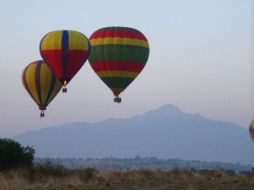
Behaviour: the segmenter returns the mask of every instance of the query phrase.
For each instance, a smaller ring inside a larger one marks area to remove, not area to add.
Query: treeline
[[[33,147],[23,147],[18,143],[9,139],[0,139],[0,190],[46,190],[50,189],[61,190],[82,190],[86,189],[95,190],[107,190],[111,189],[120,190],[152,189],[161,190],[165,190],[169,189],[176,190],[183,189],[188,190],[193,189],[239,190],[254,190],[254,169],[249,166],[245,166],[238,163],[236,164],[214,162],[196,161],[185,161],[178,159],[160,159],[152,157],[142,158],[140,157],[119,159],[114,157],[99,159],[88,158],[84,159],[82,158],[76,159],[72,158],[68,159],[61,159],[57,158],[53,159],[38,158],[34,160],[34,151]]]
[[[32,167],[33,164],[38,165],[46,165],[61,166],[68,169],[87,168],[94,168],[100,171],[126,171],[143,169],[156,170],[168,170],[179,169],[193,171],[193,172],[205,169],[221,170],[237,172],[254,172],[254,168],[250,165],[243,165],[239,163],[231,163],[213,162],[193,160],[194,161],[189,161],[178,159],[159,159],[155,157],[143,157],[137,156],[133,158],[116,158],[112,157],[106,158],[68,158],[64,159],[60,158],[34,158],[35,150],[31,147],[28,146],[24,147],[17,142],[10,139],[0,139],[0,171],[9,170],[7,169],[17,168]]]
[[[81,168],[86,168],[88,167],[95,168],[100,171],[106,171],[110,170],[119,171],[126,171],[143,169],[156,170],[166,170],[181,169],[193,171],[197,171],[205,169],[221,170],[231,170],[238,173],[241,172],[252,172],[252,165],[243,165],[239,163],[231,163],[213,162],[193,160],[194,161],[187,161],[179,159],[160,159],[153,157],[146,157],[142,158],[142,157],[137,156],[133,158],[121,158],[123,159],[111,157],[107,158],[68,158],[64,159],[60,158],[35,158],[35,164],[51,163],[54,165],[61,165],[65,167],[70,169]]]

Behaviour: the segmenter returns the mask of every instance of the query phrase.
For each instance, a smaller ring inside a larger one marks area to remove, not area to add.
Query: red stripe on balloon
[[[142,40],[147,41],[146,37],[140,32],[136,31],[125,30],[113,29],[106,29],[104,30],[100,30],[93,33],[89,39],[104,38],[108,37],[112,38],[116,37],[125,38],[139,39]]]
[[[41,54],[44,60],[47,64],[48,66],[57,78],[60,79],[63,77],[62,59],[62,50],[43,50],[42,49]]]
[[[85,62],[87,59],[89,55],[89,52],[85,50],[77,50],[69,49],[66,53],[68,54],[64,57],[67,57],[67,67],[66,78],[69,80],[75,75]],[[41,51],[42,56],[49,67],[58,79],[62,80],[64,76],[63,75],[62,54],[62,50],[56,50],[45,50]]]
[[[68,55],[68,61],[69,59],[67,66],[67,78],[72,78],[80,69],[83,65],[87,59],[89,55],[89,52],[85,50],[70,50],[69,48]]]
[[[91,64],[91,66],[95,72],[106,71],[127,71],[140,73],[143,69],[145,65],[144,64],[125,62],[116,62],[118,61],[112,62],[108,62],[110,61],[105,62],[101,61],[103,62],[96,62]]]

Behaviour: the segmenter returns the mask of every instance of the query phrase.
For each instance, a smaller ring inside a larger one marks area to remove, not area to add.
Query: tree
[[[24,147],[20,145],[20,143],[10,139],[1,139],[0,137],[0,171],[6,170],[19,167],[31,167],[33,164],[34,155],[35,151],[33,148],[33,147],[28,146]]]
[[[252,174],[254,174],[254,167],[252,167],[251,170]]]

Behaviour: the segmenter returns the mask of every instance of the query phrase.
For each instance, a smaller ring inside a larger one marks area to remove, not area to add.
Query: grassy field
[[[250,190],[254,189],[254,174],[236,174],[219,170],[202,170],[198,172],[193,172],[181,170],[161,171],[138,170],[125,172],[110,171],[102,173],[90,168],[84,169],[68,170],[61,167],[37,166],[31,169],[18,169],[0,173],[0,189],[3,190]]]

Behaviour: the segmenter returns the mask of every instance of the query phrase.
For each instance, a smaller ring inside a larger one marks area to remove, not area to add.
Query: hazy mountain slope
[[[14,137],[24,145],[32,145],[35,147],[37,156],[43,157],[47,156],[52,157],[105,157],[109,156],[120,157],[132,157],[137,155],[144,156],[155,156],[159,158],[178,158],[192,160],[194,159],[199,160],[249,163],[254,163],[254,150],[253,143],[250,141],[248,131],[241,127],[231,123],[219,121],[215,121],[205,118],[198,114],[191,114],[183,112],[173,105],[167,105],[160,108],[132,118],[126,119],[111,119],[101,122],[92,124],[84,123],[73,123],[26,133]]]

